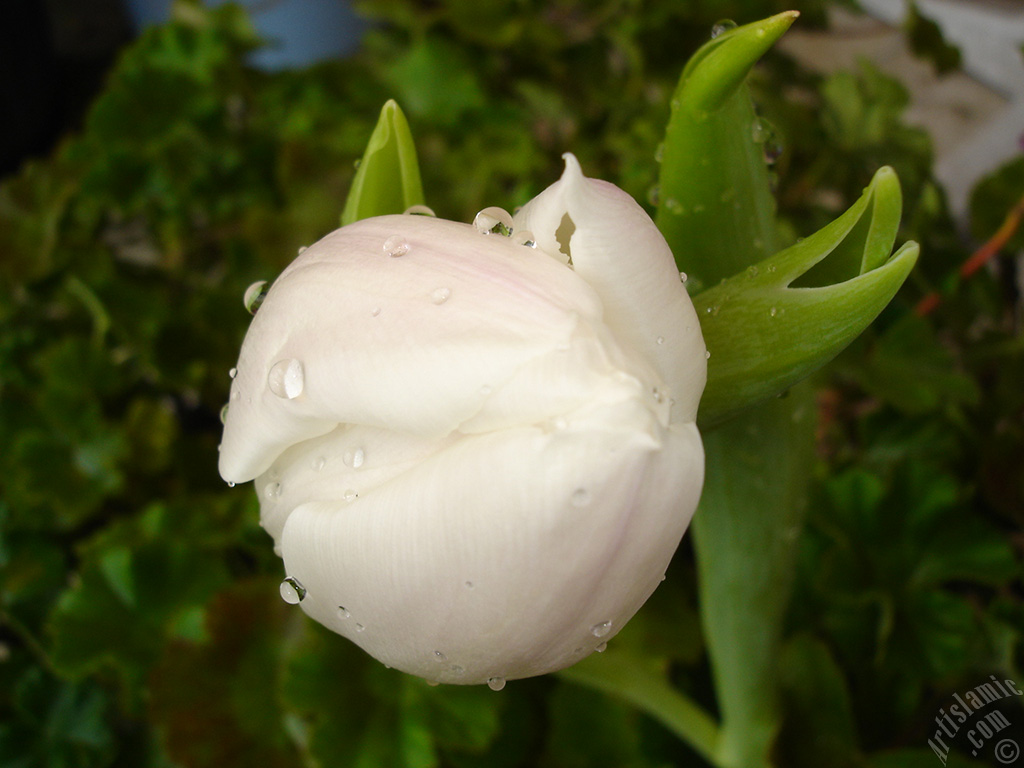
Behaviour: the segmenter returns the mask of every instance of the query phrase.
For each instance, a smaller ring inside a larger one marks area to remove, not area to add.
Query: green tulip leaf
[[[832,359],[866,328],[895,295],[917,260],[918,244],[907,242],[890,257],[901,213],[901,194],[894,171],[882,167],[860,199],[848,211],[816,233],[694,297],[709,353],[708,383],[701,403],[700,420],[705,426],[718,423],[753,404],[781,393]]]
[[[384,106],[357,171],[341,217],[343,226],[365,218],[382,215],[402,213],[411,206],[424,204],[424,195],[415,147],[407,120],[396,102],[390,99]]]

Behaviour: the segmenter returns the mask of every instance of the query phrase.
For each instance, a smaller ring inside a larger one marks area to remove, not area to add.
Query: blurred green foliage
[[[246,284],[275,276],[300,248],[332,229],[382,103],[396,97],[413,125],[429,204],[442,216],[468,221],[484,205],[516,206],[558,177],[561,151],[575,151],[589,175],[612,179],[643,201],[654,182],[670,94],[686,58],[722,17],[748,21],[787,9],[777,0],[416,2],[380,0],[359,6],[376,20],[358,56],[301,71],[269,74],[246,67],[245,54],[260,43],[241,10],[181,4],[175,22],[149,30],[122,57],[80,133],[0,186],[0,707],[0,768],[133,766],[631,766],[700,765],[700,759],[659,724],[623,702],[555,677],[515,682],[498,695],[484,688],[434,688],[381,666],[275,599],[280,572],[249,492],[226,488],[215,473],[220,409],[248,317],[240,301]],[[1024,342],[1014,263],[1005,257],[959,286],[952,277],[971,249],[955,232],[933,177],[928,137],[903,123],[906,89],[870,66],[821,79],[775,53],[752,78],[756,101],[783,151],[775,164],[781,213],[793,232],[809,233],[855,199],[880,164],[897,168],[907,204],[902,238],[923,243],[917,281],[821,379],[817,492],[803,542],[783,668],[788,714],[776,749],[784,765],[908,766],[935,764],[926,742],[939,707],[996,672],[1022,682],[1024,471]],[[685,543],[662,587],[615,643],[652,664],[692,698],[715,708],[697,620],[693,558]],[[974,236],[986,239],[1021,195],[1019,161],[981,185]],[[944,292],[944,303],[927,318],[912,315],[913,302],[933,288]],[[824,24],[823,2],[806,2],[801,26]],[[1020,705],[1006,716],[1024,724]]]

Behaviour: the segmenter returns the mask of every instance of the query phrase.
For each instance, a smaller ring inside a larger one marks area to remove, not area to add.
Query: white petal
[[[585,178],[574,155],[567,154],[563,177],[520,210],[512,226],[532,230],[539,246],[552,254],[568,249],[574,269],[596,292],[602,301],[605,322],[623,346],[651,362],[669,388],[667,395],[676,400],[672,420],[694,421],[706,378],[706,351],[693,305],[679,279],[679,274],[669,247],[651,219],[629,195],[608,182]],[[571,235],[566,245],[565,234],[571,230]],[[566,229],[566,219],[573,225]]]
[[[629,398],[549,433],[533,426],[465,437],[351,501],[306,502],[292,512],[283,530],[282,546],[287,574],[299,580],[308,591],[300,606],[317,621],[347,637],[390,666],[433,680],[454,683],[483,683],[493,676],[511,679],[546,673],[574,663],[616,634],[657,586],[695,508],[702,478],[703,454],[694,424],[662,429],[641,401]]]
[[[287,446],[330,432],[339,424],[359,424],[435,438],[443,437],[480,411],[484,387],[498,388],[528,362],[555,348],[568,346],[580,322],[599,324],[600,302],[582,279],[534,249],[517,245],[498,235],[482,235],[470,226],[421,216],[392,216],[368,219],[338,230],[304,251],[273,285],[246,335],[233,381],[220,458],[220,471],[225,480],[243,482],[264,471]],[[277,363],[294,360],[301,362],[302,386],[298,395],[293,385],[286,398],[275,394],[271,372]],[[383,244],[397,236],[409,250],[400,257],[388,257]]]

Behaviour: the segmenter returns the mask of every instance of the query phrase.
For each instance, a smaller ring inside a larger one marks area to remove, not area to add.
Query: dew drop
[[[777,313],[777,308],[775,307],[771,307],[769,311],[770,318],[771,317],[776,317]]]
[[[441,287],[434,290],[430,295],[431,302],[436,305],[440,305],[444,303],[449,299],[451,292],[449,288],[445,287]]]
[[[381,308],[379,307],[374,307],[371,312],[371,316],[375,317],[379,316],[381,312]]]
[[[358,448],[353,452],[352,457],[351,466],[356,469],[360,468],[363,465],[365,458],[364,450],[362,448]]]
[[[300,246],[297,251],[297,255],[300,255],[307,250],[308,246]]]
[[[599,638],[604,637],[609,633],[612,627],[612,622],[609,620],[593,625],[590,630],[592,635]]]
[[[441,682],[432,680],[427,680],[427,685],[431,687],[437,687],[441,684],[439,683]]]
[[[296,359],[286,359],[277,361],[271,368],[268,377],[268,386],[273,394],[283,399],[294,399],[302,393],[304,386],[304,372],[302,363]]]
[[[451,673],[455,675],[460,675],[464,674],[465,670],[462,666],[458,665],[452,665],[450,668]]]
[[[705,358],[708,359],[710,358],[711,354],[710,350],[706,350],[705,353]]]
[[[353,489],[347,489],[342,493],[343,500],[350,503],[351,502],[358,498],[358,493]]]
[[[535,237],[530,230],[516,230],[511,237],[512,242],[518,245],[521,245],[532,248],[536,248],[536,242]]]
[[[412,205],[403,212],[404,215],[418,215],[432,217],[436,217],[435,213],[432,209],[425,205]]]
[[[655,403],[661,403],[664,398],[662,393],[659,387],[656,386],[652,388],[652,396]]]
[[[512,230],[513,217],[505,210],[499,207],[493,206],[480,210],[474,218],[473,225],[476,230],[483,234],[497,234],[509,236]]]
[[[400,257],[406,255],[410,249],[408,242],[402,237],[398,235],[392,235],[385,240],[383,244],[383,250],[385,254],[391,257]]]
[[[664,337],[659,335],[656,339],[656,343],[659,345],[663,345],[665,341]]]
[[[584,488],[578,488],[571,494],[571,501],[573,505],[578,508],[587,506],[589,504],[591,497],[590,492]]]
[[[227,481],[227,484],[229,488],[234,488],[236,485],[237,484],[233,481]]]
[[[358,622],[355,626],[355,631],[358,633],[365,631],[365,626],[359,623]]]
[[[280,483],[274,482],[265,486],[264,493],[267,498],[272,499],[279,497],[281,493],[281,487]]]
[[[487,679],[487,684],[490,689],[494,691],[500,691],[505,687],[506,681],[504,677],[496,676]]]
[[[767,121],[760,117],[755,117],[751,127],[751,138],[756,143],[762,143],[770,137],[772,132],[771,128]]]
[[[319,456],[313,460],[311,465],[313,470],[318,472],[322,470],[326,463],[326,458],[323,456]]]
[[[350,613],[344,606],[339,606],[336,612],[337,618],[341,620],[345,620],[350,617]]]
[[[234,379],[237,375],[238,371],[236,367],[234,367],[229,370],[229,377],[230,379]]]
[[[243,297],[243,303],[247,311],[252,315],[256,314],[263,302],[269,290],[269,286],[267,281],[258,281],[251,284],[246,290]]]
[[[473,589],[475,584],[471,581],[466,581],[464,586],[468,589]]]
[[[220,420],[222,424],[226,423],[227,415],[228,415],[229,405],[225,404],[220,410],[219,417],[220,415]]]
[[[298,580],[293,577],[287,577],[280,583],[280,594],[283,600],[287,603],[293,605],[297,604],[303,600],[307,594],[307,590]]]
[[[736,28],[737,26],[735,21],[728,19],[723,19],[714,24],[711,31],[711,38],[714,39],[731,30]]]
[[[443,662],[447,660],[447,656],[443,652],[439,650],[435,650],[433,653],[435,660],[439,662]]]
[[[603,653],[607,648],[607,642],[603,642],[596,646],[595,651],[598,653]]]
[[[684,272],[680,272],[679,274],[681,283],[685,284],[688,280],[688,275]]]
[[[714,305],[706,308],[705,311],[708,314],[712,316],[717,316],[720,309],[718,305]]]

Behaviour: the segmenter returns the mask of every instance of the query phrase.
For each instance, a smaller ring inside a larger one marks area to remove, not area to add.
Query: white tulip
[[[584,177],[574,156],[567,155],[564,176],[516,214],[511,238],[476,226],[415,215],[380,216],[342,227],[305,250],[275,281],[248,330],[233,380],[220,457],[220,474],[231,483],[255,479],[263,525],[273,538],[288,576],[281,593],[313,618],[392,667],[433,681],[500,686],[507,680],[550,672],[576,663],[615,636],[657,587],[695,509],[703,480],[703,449],[694,419],[706,376],[706,355],[699,324],[667,245],[646,213],[617,186]]]

